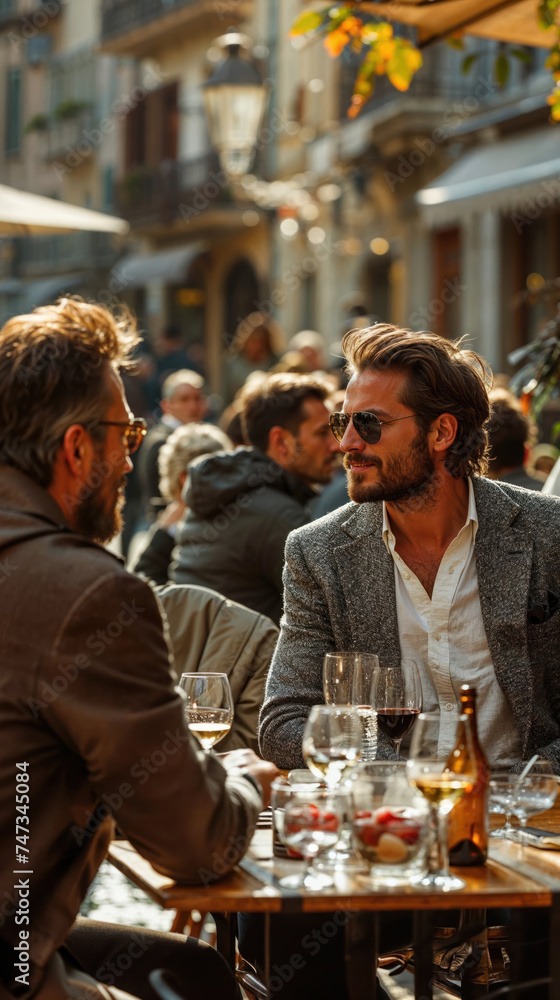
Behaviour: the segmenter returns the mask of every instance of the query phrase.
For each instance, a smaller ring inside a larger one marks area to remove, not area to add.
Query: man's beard
[[[89,494],[84,499],[80,501],[76,509],[76,527],[79,532],[99,544],[106,544],[122,530],[123,524],[122,512],[125,502],[124,490],[119,490],[120,486],[124,487],[126,480],[122,477],[119,484],[115,484],[115,498],[112,504],[107,507],[107,496],[103,494],[103,487],[106,487],[106,483],[96,489],[92,488]]]
[[[377,481],[373,483],[366,482],[366,476],[353,470],[348,476],[348,492],[353,501],[359,503],[379,501],[389,502],[398,506],[419,508],[433,502],[437,489],[437,480],[434,463],[427,444],[427,435],[420,429],[406,452],[390,457],[383,462],[375,456],[367,458],[367,464],[375,465],[379,469]],[[347,473],[351,465],[359,465],[362,461],[360,452],[345,454],[344,465]]]

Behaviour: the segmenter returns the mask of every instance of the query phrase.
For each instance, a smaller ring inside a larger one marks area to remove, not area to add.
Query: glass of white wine
[[[463,889],[467,882],[449,872],[449,861],[447,820],[452,808],[465,794],[476,780],[476,760],[468,728],[464,723],[466,717],[460,716],[458,731],[460,735],[452,751],[439,747],[440,725],[440,713],[420,713],[417,718],[412,734],[407,769],[408,782],[420,791],[436,811],[438,822],[439,870],[426,875],[418,884],[422,886],[449,891]]]
[[[360,758],[362,737],[360,717],[356,707],[340,705],[317,705],[312,707],[304,730],[302,751],[309,770],[319,778],[332,790],[336,789],[341,798],[345,795],[342,783],[352,770]],[[351,844],[351,834],[349,824],[345,821],[337,846],[324,855],[315,866],[323,868],[364,868],[364,863]]]
[[[197,739],[205,752],[209,752],[230,731],[234,716],[233,700],[228,678],[225,673],[201,673],[183,673],[179,685],[184,695],[183,711],[188,728]]]

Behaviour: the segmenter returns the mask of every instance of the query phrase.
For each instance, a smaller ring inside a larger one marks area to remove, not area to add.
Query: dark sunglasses
[[[102,420],[95,422],[99,425],[106,426],[116,426],[124,428],[123,435],[125,446],[129,454],[134,453],[139,447],[143,439],[147,432],[147,422],[142,418],[135,418],[128,422],[120,421],[114,421]]]
[[[348,414],[341,411],[332,413],[329,420],[332,432],[337,441],[341,442],[348,426],[351,421],[357,433],[367,444],[374,444],[380,441],[382,425],[388,424],[415,416],[415,414],[411,414],[404,417],[382,421],[374,414],[368,411],[358,411]]]

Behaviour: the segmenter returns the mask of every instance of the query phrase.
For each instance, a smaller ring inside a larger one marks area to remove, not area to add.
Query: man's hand
[[[271,784],[274,779],[280,776],[280,772],[275,765],[260,758],[250,749],[239,749],[227,753],[218,755],[224,767],[229,771],[241,771],[249,774],[261,784],[264,809],[270,804],[271,790]]]

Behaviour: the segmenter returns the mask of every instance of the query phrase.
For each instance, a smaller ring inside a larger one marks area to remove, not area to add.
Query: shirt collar
[[[467,515],[465,523],[461,531],[470,525],[472,534],[472,542],[474,542],[478,528],[478,519],[472,479],[469,476],[468,483],[469,494]],[[393,550],[396,540],[391,528],[387,512],[385,501],[382,501],[382,537],[389,554]]]

